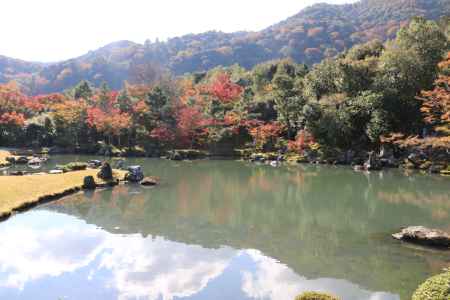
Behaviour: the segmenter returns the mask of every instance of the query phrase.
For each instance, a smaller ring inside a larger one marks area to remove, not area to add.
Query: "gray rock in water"
[[[84,178],[83,185],[83,189],[92,190],[96,189],[97,185],[96,184],[93,176],[87,176],[85,177]]]
[[[449,248],[450,246],[450,235],[443,231],[435,229],[431,229],[421,226],[411,226],[403,229],[398,233],[392,234],[392,237],[398,240],[400,240],[418,244],[436,247]]]
[[[128,168],[128,172],[125,177],[125,181],[126,180],[130,182],[134,182],[136,183],[141,181],[144,179],[144,175],[141,166],[131,166],[129,167]]]

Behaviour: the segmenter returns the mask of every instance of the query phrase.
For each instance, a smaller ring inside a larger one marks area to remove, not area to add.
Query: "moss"
[[[336,297],[328,294],[315,292],[306,292],[296,297],[295,300],[338,300],[340,299]]]
[[[432,277],[419,286],[419,288],[415,292],[411,300],[450,300],[450,270],[445,273],[441,274]]]

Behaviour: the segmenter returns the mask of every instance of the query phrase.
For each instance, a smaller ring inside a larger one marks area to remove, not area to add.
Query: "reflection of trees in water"
[[[398,293],[406,298],[411,291],[439,265],[445,265],[449,259],[442,253],[429,254],[421,251],[408,249],[389,239],[388,235],[402,225],[419,224],[442,227],[448,226],[448,217],[435,218],[436,209],[448,214],[450,208],[445,200],[448,190],[443,183],[427,177],[420,177],[413,181],[409,178],[397,176],[394,172],[364,174],[356,173],[346,169],[309,166],[282,168],[218,162],[203,163],[187,165],[181,164],[170,172],[167,167],[158,175],[169,182],[167,186],[149,190],[128,186],[124,186],[94,194],[87,203],[83,195],[78,195],[64,201],[64,205],[54,205],[56,209],[80,216],[90,222],[115,232],[114,227],[119,226],[118,232],[160,235],[173,240],[215,248],[221,245],[228,245],[238,249],[258,249],[288,265],[297,272],[308,277],[324,276],[349,279],[373,290],[387,290]],[[401,201],[390,201],[385,199],[402,199]]]

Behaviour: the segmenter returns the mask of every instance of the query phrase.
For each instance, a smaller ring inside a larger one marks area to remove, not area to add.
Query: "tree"
[[[422,17],[414,17],[408,26],[400,29],[397,35],[396,43],[401,49],[414,51],[418,56],[419,59],[418,64],[423,66],[421,75],[422,83],[421,88],[425,88],[430,87],[437,74],[437,65],[441,60],[448,47],[448,41],[445,35],[434,21],[429,21]]]
[[[450,136],[450,76],[442,75],[436,80],[434,89],[429,91],[422,91],[418,99],[422,101],[421,111],[424,117],[425,123],[429,125],[434,132],[441,136]],[[449,57],[446,61],[450,61],[450,52]]]
[[[296,131],[300,128],[302,120],[302,114],[303,107],[306,102],[300,90],[296,86],[295,79],[291,77],[285,72],[281,71],[276,74],[273,80],[273,91],[275,106],[278,121],[286,127],[289,139],[296,134]]]
[[[207,133],[205,126],[206,122],[200,109],[198,106],[185,106],[180,108],[177,114],[177,133],[182,146],[187,146],[191,148],[195,145],[201,145],[202,141],[201,140]]]
[[[225,73],[221,73],[216,76],[213,82],[209,87],[209,91],[212,96],[216,97],[219,101],[223,103],[227,103],[238,99],[243,92],[243,88],[237,84],[232,82],[229,75]]]
[[[74,98],[77,99],[83,99],[88,100],[92,97],[93,93],[89,83],[87,81],[83,80],[74,88]]]
[[[258,150],[272,150],[276,143],[276,141],[282,132],[283,130],[283,126],[276,122],[270,122],[272,123],[261,124],[255,123],[256,126],[252,126],[249,131],[250,135],[252,136],[253,140],[254,147]]]
[[[86,111],[88,107],[86,101],[81,99],[77,100],[68,100],[62,103],[57,103],[54,107],[52,114],[55,123],[56,137],[57,143],[61,146],[79,146],[80,138],[84,138],[87,133],[86,126],[86,119],[87,115]]]

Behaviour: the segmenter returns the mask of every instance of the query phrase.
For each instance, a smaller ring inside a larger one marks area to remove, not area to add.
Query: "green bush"
[[[442,274],[437,275],[430,278],[418,287],[413,296],[411,300],[450,300],[450,272],[448,269],[447,272]]]
[[[340,299],[336,297],[328,294],[315,292],[306,292],[296,297],[295,300],[338,300]]]

